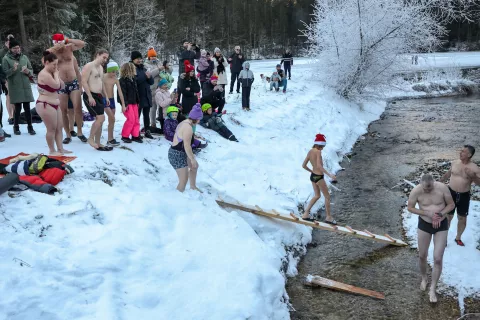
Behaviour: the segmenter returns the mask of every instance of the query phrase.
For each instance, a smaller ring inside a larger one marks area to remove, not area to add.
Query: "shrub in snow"
[[[470,20],[470,16],[474,11],[469,9],[480,1],[476,0],[347,0],[316,0],[314,11],[314,17],[311,24],[306,26],[305,35],[309,44],[308,52],[310,57],[314,58],[320,66],[319,73],[342,96],[348,97],[362,93],[367,86],[379,85],[388,83],[391,79],[392,70],[398,67],[398,55],[420,51],[429,51],[441,43],[440,37],[446,34],[445,24],[455,19],[463,19]]]

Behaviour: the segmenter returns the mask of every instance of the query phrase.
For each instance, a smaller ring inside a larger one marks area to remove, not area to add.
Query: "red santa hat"
[[[184,63],[185,69],[185,73],[188,73],[195,70],[194,66],[192,66],[188,60],[185,60]]]
[[[325,146],[326,144],[326,139],[324,135],[322,134],[317,134],[314,142],[315,145]]]
[[[63,34],[59,33],[52,35],[52,40],[54,44],[60,43],[65,41],[65,38]]]

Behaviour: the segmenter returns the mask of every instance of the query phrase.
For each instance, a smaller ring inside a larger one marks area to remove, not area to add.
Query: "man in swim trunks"
[[[326,144],[326,140],[325,136],[321,134],[317,134],[312,148],[308,153],[303,163],[302,167],[311,173],[310,180],[312,184],[315,194],[310,201],[302,216],[303,220],[314,221],[309,216],[311,208],[320,198],[322,192],[325,198],[326,218],[324,222],[335,225],[337,224],[331,215],[330,206],[330,197],[327,185],[324,179],[324,175],[326,175],[336,182],[336,176],[328,172],[323,166],[323,161],[321,152]],[[312,164],[312,170],[307,167],[308,163]]]
[[[437,303],[436,290],[437,284],[442,271],[443,257],[445,248],[447,243],[448,225],[447,213],[454,209],[455,205],[448,189],[443,183],[436,182],[430,174],[424,174],[421,179],[421,184],[417,185],[412,191],[409,196],[407,208],[409,212],[419,215],[418,226],[418,245],[420,265],[421,281],[420,290],[425,291],[428,283],[427,276],[427,262],[428,250],[433,235],[434,249],[434,264],[432,274],[432,281],[429,293],[430,303]],[[419,209],[415,208],[418,202]]]
[[[83,117],[81,99],[81,87],[82,80],[79,76],[78,64],[72,52],[82,49],[85,45],[85,42],[77,39],[68,39],[62,34],[53,34],[52,39],[54,46],[47,51],[54,53],[58,58],[58,68],[61,80],[65,83],[65,88],[59,91],[60,106],[62,113],[64,129],[66,133],[66,137],[62,143],[66,144],[70,143],[72,136],[77,136],[83,142],[88,142],[82,131],[83,121]],[[73,113],[68,111],[68,103],[69,97],[72,102],[74,109]],[[72,128],[75,121],[77,125],[77,134]],[[74,119],[71,119],[73,115]]]
[[[453,218],[456,208],[458,221],[457,228],[457,233],[455,241],[460,247],[465,245],[461,239],[461,237],[466,228],[467,218],[469,209],[470,197],[470,191],[472,182],[480,186],[480,168],[474,163],[471,160],[475,152],[475,148],[470,145],[465,145],[460,152],[460,159],[452,162],[451,167],[445,175],[439,181],[444,182],[450,178],[448,186],[455,205],[451,212],[449,212],[448,217],[449,226]]]
[[[103,82],[103,66],[107,63],[109,55],[108,51],[104,49],[100,49],[96,51],[95,59],[91,62],[86,64],[82,71],[82,83],[84,91],[83,96],[83,100],[90,114],[96,118],[92,125],[88,143],[94,148],[100,151],[110,151],[114,148],[105,146],[100,143],[102,130],[102,126],[105,119],[104,112],[105,107],[110,105],[110,103],[108,99],[105,106],[103,98],[107,96]]]
[[[124,95],[123,95],[119,81],[117,77],[117,71],[119,71],[119,65],[111,59],[107,65],[107,71],[103,78],[105,89],[107,95],[104,99],[105,108],[105,112],[108,118],[108,134],[107,145],[112,146],[117,146],[121,144],[114,139],[113,131],[114,133],[115,115],[116,107],[114,95],[114,86],[117,85],[118,94],[123,108],[125,108]],[[107,106],[106,100],[109,99],[109,105]]]

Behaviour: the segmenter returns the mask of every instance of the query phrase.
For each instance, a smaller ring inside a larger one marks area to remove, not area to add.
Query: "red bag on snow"
[[[66,174],[66,171],[62,169],[56,168],[50,168],[42,171],[38,174],[45,182],[54,186],[61,182]]]

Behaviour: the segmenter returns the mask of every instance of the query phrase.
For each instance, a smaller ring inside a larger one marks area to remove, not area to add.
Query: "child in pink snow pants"
[[[136,76],[136,66],[132,63],[125,63],[120,70],[120,85],[124,98],[125,104],[128,106],[123,110],[122,110],[126,118],[126,122],[125,122],[121,133],[123,142],[128,143],[134,142],[143,143],[143,141],[140,136],[140,125],[138,113],[139,97],[137,85],[135,78]]]

